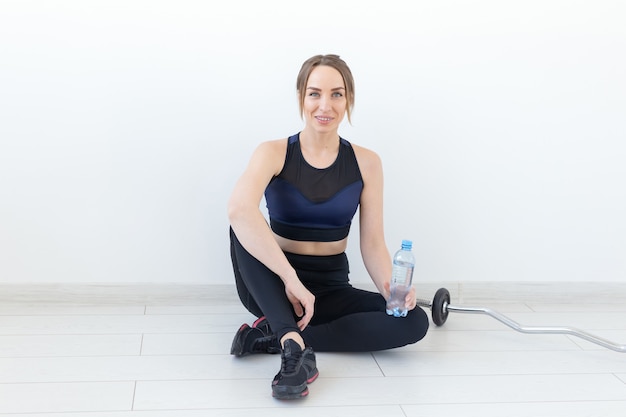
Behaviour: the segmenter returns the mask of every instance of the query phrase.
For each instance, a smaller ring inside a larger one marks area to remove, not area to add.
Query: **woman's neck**
[[[310,149],[323,150],[337,150],[339,143],[339,136],[337,130],[326,132],[320,132],[305,128],[300,133],[300,142]]]
[[[337,157],[339,150],[339,136],[336,131],[326,134],[317,134],[317,132],[312,133],[304,130],[300,134],[300,146],[303,157],[309,164],[317,168],[325,168],[331,165]]]

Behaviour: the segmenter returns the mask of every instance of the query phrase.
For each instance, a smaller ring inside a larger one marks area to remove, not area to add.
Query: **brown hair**
[[[341,75],[345,84],[347,104],[347,113],[348,121],[351,122],[351,115],[355,100],[354,85],[354,80],[351,72],[347,64],[337,55],[331,54],[325,55],[317,55],[310,58],[303,63],[297,78],[297,89],[299,97],[299,106],[301,117],[303,113],[305,95],[304,93],[308,79],[313,69],[318,66],[322,65],[331,67],[337,70]]]

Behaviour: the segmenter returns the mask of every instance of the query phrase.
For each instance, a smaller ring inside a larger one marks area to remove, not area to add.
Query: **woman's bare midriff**
[[[347,237],[339,241],[329,242],[315,242],[290,240],[274,234],[275,239],[283,251],[296,254],[318,256],[327,256],[339,254],[345,252],[347,245]]]

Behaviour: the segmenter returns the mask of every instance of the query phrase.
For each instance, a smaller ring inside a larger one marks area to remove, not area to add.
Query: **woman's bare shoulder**
[[[257,152],[261,152],[266,154],[283,153],[283,151],[286,151],[287,143],[287,138],[282,138],[280,139],[268,140],[260,143],[257,147]]]
[[[368,169],[377,168],[381,166],[381,160],[378,154],[374,151],[365,147],[355,144],[351,144],[353,148],[358,162],[361,169]]]
[[[281,171],[284,163],[287,146],[287,138],[270,140],[260,143],[255,150],[251,159],[250,164],[251,165],[263,170],[263,171],[268,170],[274,175]]]

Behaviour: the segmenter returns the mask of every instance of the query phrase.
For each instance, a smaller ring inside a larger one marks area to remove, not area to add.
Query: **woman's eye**
[[[315,97],[319,96],[319,93],[315,92],[312,92],[310,93],[309,94],[310,97]]]
[[[334,94],[333,92],[333,97],[343,97],[343,94],[340,92],[335,92]]]

